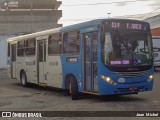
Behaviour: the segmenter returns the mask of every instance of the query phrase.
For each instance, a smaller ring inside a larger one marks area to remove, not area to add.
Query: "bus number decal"
[[[78,58],[76,57],[70,57],[66,58],[66,61],[69,63],[77,63],[78,62]]]

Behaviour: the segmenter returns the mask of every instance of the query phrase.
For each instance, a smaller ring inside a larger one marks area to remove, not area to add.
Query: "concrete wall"
[[[7,47],[8,49],[7,44],[7,39],[11,37],[14,37],[16,35],[0,35],[0,68],[5,68],[7,65]]]
[[[14,34],[25,33],[29,33],[41,31],[49,29],[52,29],[57,27],[61,27],[63,25],[61,24],[57,24],[57,22],[61,16],[62,15],[62,11],[60,10],[53,10],[55,11],[50,10],[48,11],[1,11],[0,18],[0,34]]]
[[[7,56],[7,39],[14,36],[36,32],[55,28],[63,26],[61,25],[63,24],[58,24],[58,20],[62,17],[62,12],[61,10],[57,10],[62,3],[61,1],[53,0],[0,0],[0,68],[2,68],[6,66]]]
[[[6,67],[6,63],[7,57],[6,59],[7,55],[6,57],[7,51],[7,45],[6,40],[2,40],[5,38],[4,37],[0,36],[0,68],[5,68]],[[5,53],[6,53],[6,54],[5,55]]]

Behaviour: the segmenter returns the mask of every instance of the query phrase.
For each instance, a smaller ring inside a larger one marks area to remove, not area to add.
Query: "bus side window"
[[[32,39],[26,40],[26,55],[35,55],[35,50],[36,42],[34,38]]]
[[[63,52],[67,54],[73,54],[71,53],[75,54],[79,53],[80,45],[79,31],[72,31],[70,32],[64,33],[63,36]]]
[[[54,35],[50,35],[48,39],[48,54],[51,55],[56,54],[60,54],[61,52],[61,43],[60,34],[52,34]]]
[[[18,45],[17,56],[25,56],[25,41],[23,40],[19,41],[18,40]]]
[[[10,43],[8,43],[8,57],[10,57]]]

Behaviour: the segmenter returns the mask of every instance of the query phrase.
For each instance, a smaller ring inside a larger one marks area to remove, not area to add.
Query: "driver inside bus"
[[[117,31],[113,31],[111,36],[112,40],[112,44],[113,50],[114,55],[112,55],[116,58],[120,58],[121,56],[121,51],[122,53],[121,49],[121,45],[122,41],[121,43],[121,37],[119,32]]]

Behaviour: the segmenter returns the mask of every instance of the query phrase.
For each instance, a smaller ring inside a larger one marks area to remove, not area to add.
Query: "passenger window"
[[[28,39],[30,40],[26,40],[26,55],[35,55],[35,49],[36,43],[35,39]]]
[[[58,34],[52,34],[54,35],[50,35],[48,41],[48,54],[51,55],[56,54],[60,54],[61,52],[61,42],[60,35]]]
[[[17,56],[25,56],[25,44],[24,40],[20,40],[22,41],[18,41],[18,45]]]
[[[14,45],[11,45],[11,51],[12,55],[11,53],[11,59],[12,61],[16,61],[16,44],[12,44]]]
[[[69,54],[74,53],[75,54],[79,53],[80,46],[79,31],[72,31],[70,32],[64,33],[63,38],[63,48],[64,46],[63,51],[64,53]]]
[[[8,57],[10,57],[10,43],[8,43]]]

